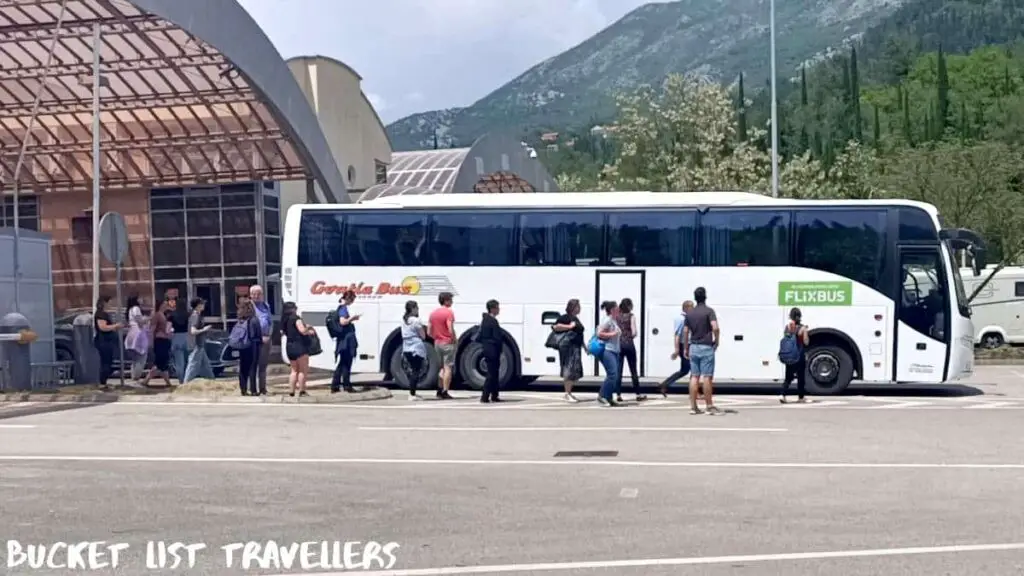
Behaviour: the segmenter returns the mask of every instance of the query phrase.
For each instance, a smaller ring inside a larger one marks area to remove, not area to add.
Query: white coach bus
[[[310,360],[316,368],[332,369],[334,358],[323,320],[347,289],[357,293],[359,351],[352,371],[384,374],[402,386],[399,329],[406,300],[416,299],[425,318],[437,305],[440,292],[452,292],[458,335],[456,377],[472,388],[481,388],[484,379],[479,346],[471,339],[489,298],[501,302],[500,324],[507,334],[500,371],[500,384],[560,374],[557,354],[544,346],[552,325],[572,297],[582,301],[581,318],[594,329],[600,301],[632,298],[638,315],[637,360],[642,377],[662,378],[673,373],[673,322],[697,286],[704,286],[722,329],[715,381],[773,382],[784,373],[776,353],[789,308],[799,306],[812,332],[808,361],[808,391],[817,394],[840,394],[853,379],[874,383],[944,383],[972,374],[974,331],[955,252],[968,249],[979,266],[984,266],[984,246],[978,236],[966,230],[942,230],[935,206],[911,201],[812,201],[777,199],[749,193],[612,193],[454,194],[391,197],[360,204],[291,206],[287,215],[283,246],[282,286],[284,299],[296,302],[306,321],[317,327],[326,352]],[[600,376],[600,366],[585,355],[587,373]],[[935,279],[934,283],[914,282],[922,273]],[[431,361],[431,387],[436,379],[436,358]]]

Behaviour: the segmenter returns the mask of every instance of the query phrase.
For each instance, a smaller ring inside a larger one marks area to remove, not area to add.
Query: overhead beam
[[[205,106],[258,103],[259,99],[251,89],[233,89],[225,90],[201,91],[197,94],[187,94],[162,96],[152,95],[126,96],[101,96],[101,112],[132,111],[140,111],[189,106]],[[92,113],[92,103],[76,99],[52,100],[43,100],[37,113],[42,116],[54,116]],[[32,110],[31,103],[23,103],[19,105],[11,105],[0,108],[0,119],[21,118],[30,117]]]
[[[124,21],[110,17],[68,20],[62,25],[59,37],[63,39],[86,37],[91,37],[94,25],[100,24],[102,36],[120,36],[137,33],[128,24],[135,24],[141,31],[157,31],[180,29],[171,23],[149,14],[140,15],[126,16]],[[52,39],[56,21],[50,21],[16,24],[5,24],[0,21],[0,43],[13,43],[25,41],[43,42]],[[0,17],[2,17],[4,5],[0,3]]]
[[[203,146],[221,145],[232,146],[248,142],[288,141],[283,131],[275,129],[257,132],[207,135],[201,134],[173,135],[155,135],[151,138],[132,140],[128,139],[102,143],[102,152],[108,152],[171,149],[193,149]],[[90,142],[74,143],[40,143],[26,149],[26,156],[46,156],[66,154],[91,153],[92,147]],[[7,145],[0,148],[0,157],[16,159],[20,152],[20,146]]]
[[[182,56],[154,57],[106,61],[101,65],[101,75],[115,74],[128,71],[138,72],[165,69],[167,59],[181,67],[230,66],[230,62],[220,54],[212,53]],[[93,71],[91,62],[51,65],[48,69],[38,66],[0,69],[0,81],[25,80],[73,76],[77,78],[92,75]]]

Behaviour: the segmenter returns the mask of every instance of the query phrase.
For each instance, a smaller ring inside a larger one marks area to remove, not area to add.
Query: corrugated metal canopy
[[[9,189],[24,135],[33,126],[19,180],[21,187],[38,190],[88,189],[92,181],[92,115],[93,26],[101,25],[101,171],[103,188],[115,188],[244,181],[317,178],[325,188],[342,188],[333,194],[345,193],[335,165],[329,171],[315,161],[325,154],[326,142],[303,142],[285,117],[292,110],[266,97],[268,92],[252,84],[250,70],[241,70],[223,54],[182,27],[143,10],[127,0],[0,0],[0,168],[5,187]],[[217,14],[232,21],[219,24],[237,36],[238,28],[248,26],[258,32],[238,41],[269,43],[236,2],[171,0],[167,12],[189,12],[190,22]],[[37,118],[31,122],[34,98],[42,90]],[[49,67],[46,62],[52,45],[53,51]]]
[[[359,198],[358,202],[365,202],[387,197],[409,195],[425,195],[442,193],[442,191],[433,188],[405,186],[392,184],[378,184],[366,189]]]
[[[447,194],[452,191],[455,185],[458,174],[471,148],[459,148],[392,153],[392,162],[388,169],[388,184],[400,186],[431,188]]]

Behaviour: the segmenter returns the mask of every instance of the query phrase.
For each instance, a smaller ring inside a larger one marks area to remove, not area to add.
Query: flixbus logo
[[[319,280],[312,283],[310,287],[310,294],[316,296],[329,296],[340,297],[346,292],[350,290],[354,292],[357,298],[381,298],[387,296],[439,295],[443,292],[457,293],[450,280],[445,276],[409,276],[402,279],[397,285],[390,282],[368,283],[363,282],[346,284],[342,283],[334,284]]]

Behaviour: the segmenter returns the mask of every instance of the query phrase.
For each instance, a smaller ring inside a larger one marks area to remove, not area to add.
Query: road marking
[[[491,466],[597,466],[671,468],[825,469],[951,469],[974,470],[1024,470],[1024,463],[924,463],[790,462],[697,462],[675,461],[628,461],[583,459],[533,460],[408,459],[394,458],[298,458],[276,457],[209,457],[187,456],[72,456],[50,455],[0,455],[0,461],[17,462],[91,462],[114,463],[225,463],[256,464],[326,464],[411,465],[439,466],[444,465]]]
[[[412,431],[435,432],[592,432],[606,432],[788,432],[788,429],[780,428],[737,428],[715,427],[438,427],[366,426],[357,428],[363,431]]]
[[[912,401],[896,400],[888,399],[870,398],[872,401],[885,403],[888,405],[880,406],[875,406],[863,407],[869,409],[903,409],[918,406],[931,406],[931,402]]]
[[[0,429],[28,429],[35,428],[38,426],[34,425],[12,424],[0,424]]]
[[[1001,543],[995,544],[961,545],[811,552],[698,557],[686,557],[647,559],[540,563],[472,566],[459,566],[370,571],[360,572],[365,576],[443,576],[469,574],[493,574],[514,572],[527,573],[546,571],[598,570],[669,566],[681,566],[796,561],[947,554],[981,552],[1011,551],[1024,549],[1024,543]],[[352,572],[312,572],[314,576],[349,576]]]
[[[631,499],[633,498],[637,498],[639,490],[635,488],[622,488],[619,496],[622,498],[627,498]]]
[[[970,409],[974,410],[981,409],[998,409],[1007,407],[1012,406],[1016,406],[1016,402],[1007,402],[988,402],[980,404],[968,406],[964,406],[963,409]]]

